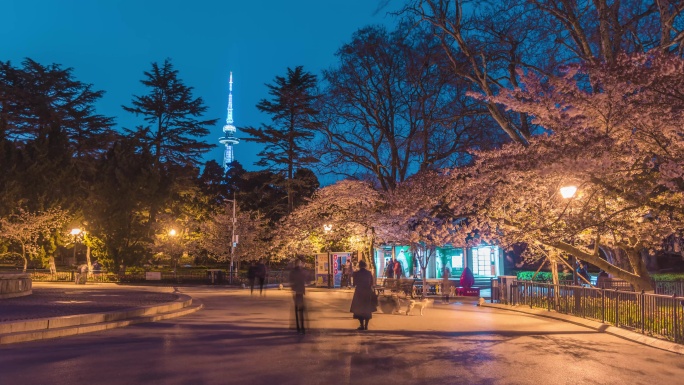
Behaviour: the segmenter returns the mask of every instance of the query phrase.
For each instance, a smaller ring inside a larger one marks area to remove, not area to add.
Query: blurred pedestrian
[[[295,262],[295,268],[290,273],[289,279],[294,301],[295,318],[297,333],[305,334],[305,329],[304,317],[305,311],[305,303],[304,299],[307,276],[306,270],[302,269],[302,262],[298,258]]]
[[[449,266],[450,265],[445,265],[442,270],[442,286],[443,302],[447,304],[449,303],[451,287],[451,280],[450,282],[451,270]]]
[[[579,284],[583,286],[587,284],[591,285],[591,279],[590,275],[588,271],[587,264],[582,262],[579,262],[579,266],[578,271],[579,275],[585,279],[581,280]]]
[[[355,286],[355,289],[350,309],[353,314],[353,318],[358,320],[360,325],[356,330],[368,330],[369,321],[372,317],[372,313],[376,310],[376,304],[374,304],[374,300],[375,294],[373,290],[374,283],[372,273],[366,269],[367,265],[363,260],[358,263],[359,270],[353,273],[353,282]]]
[[[247,276],[250,287],[250,294],[253,295],[253,291],[256,277],[256,266],[255,261],[251,260],[249,265],[247,273]]]
[[[86,284],[88,275],[88,266],[87,264],[83,264],[78,267],[76,274],[76,284]]]
[[[347,284],[347,288],[351,288],[352,284],[352,279],[354,271],[351,259],[352,258],[348,259],[346,264],[348,276]]]
[[[255,276],[259,283],[260,295],[263,295],[263,288],[267,273],[267,269],[263,257],[256,266],[255,272]]]
[[[403,272],[403,268],[401,263],[399,260],[395,260],[394,263],[394,277],[398,279],[402,278],[404,274]]]
[[[385,274],[385,277],[390,279],[394,278],[394,261],[391,259],[390,258],[387,262]]]

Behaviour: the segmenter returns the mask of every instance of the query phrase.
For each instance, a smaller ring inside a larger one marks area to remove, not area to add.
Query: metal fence
[[[654,281],[655,294],[670,295],[674,295],[678,297],[684,297],[684,281]]]
[[[514,305],[522,305],[556,311],[561,313],[599,321],[647,335],[684,344],[684,298],[663,295],[604,289],[589,287],[535,283],[527,281],[514,281],[504,285],[498,284],[496,302]]]
[[[87,281],[92,282],[136,283],[195,284],[236,285],[234,286],[248,285],[248,280],[245,274],[241,272],[233,272],[232,281],[228,271],[220,269],[212,269],[208,270],[194,270],[174,272],[161,272],[152,279],[148,276],[146,272],[127,272],[124,274],[119,274],[106,272],[89,274]],[[33,281],[40,282],[74,282],[78,274],[76,271],[58,271],[53,273],[48,270],[43,270],[36,269],[27,271]],[[279,284],[286,283],[289,278],[289,271],[277,270],[272,270],[267,272],[266,284]]]

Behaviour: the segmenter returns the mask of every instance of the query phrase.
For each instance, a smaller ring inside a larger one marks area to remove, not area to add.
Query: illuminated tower
[[[232,92],[232,72],[230,72],[228,105],[226,123],[223,127],[224,137],[219,138],[219,142],[225,146],[223,161],[223,165],[224,171],[228,171],[229,166],[234,160],[233,146],[239,143],[239,141],[235,136],[236,128],[233,124]]]

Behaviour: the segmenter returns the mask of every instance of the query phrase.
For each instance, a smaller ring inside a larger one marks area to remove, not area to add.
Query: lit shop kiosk
[[[447,246],[436,249],[436,256],[429,260],[426,270],[426,279],[441,279],[445,265],[450,269],[452,279],[459,279],[465,267],[469,267],[476,278],[489,279],[503,274],[504,254],[499,246],[481,245],[476,247],[456,248]],[[411,253],[409,245],[383,245],[375,249],[375,261],[378,271],[377,278],[384,278],[386,274],[387,263],[391,260],[399,261],[404,277],[422,278],[420,266]]]
[[[331,288],[336,287],[340,287],[342,276],[342,266],[347,263],[348,260],[352,258],[352,254],[349,252],[329,252],[316,254],[315,263],[315,285],[318,287],[327,287]]]

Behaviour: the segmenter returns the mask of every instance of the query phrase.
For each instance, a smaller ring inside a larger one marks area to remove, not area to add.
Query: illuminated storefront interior
[[[449,269],[451,278],[456,279],[460,277],[465,267],[469,267],[475,277],[495,277],[504,274],[503,267],[503,252],[499,246],[482,245],[475,247],[459,248],[449,247],[437,248],[435,257],[430,258],[426,270],[427,279],[441,279],[445,265]],[[375,263],[378,270],[378,277],[386,277],[386,265],[390,259],[398,260],[401,265],[404,277],[411,277],[422,278],[419,263],[414,259],[409,246],[403,245],[383,245],[375,249]]]

